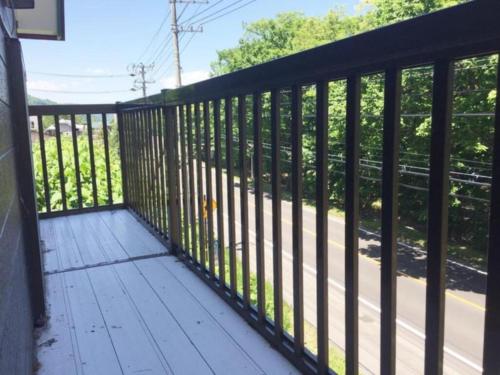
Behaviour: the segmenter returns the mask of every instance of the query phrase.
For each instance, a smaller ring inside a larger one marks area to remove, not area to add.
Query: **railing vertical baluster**
[[[139,130],[140,124],[139,125],[140,114],[138,111],[134,111],[132,115],[132,122],[133,130],[132,141],[132,145],[134,152],[134,161],[136,173],[136,177],[137,191],[138,194],[137,199],[137,205],[136,209],[138,214],[144,219],[143,208],[143,187],[142,166],[140,148],[140,134]]]
[[[129,181],[129,152],[127,149],[127,142],[125,136],[124,121],[124,117],[117,103],[116,108],[117,127],[116,131],[118,132],[119,140],[120,161],[122,182],[122,200],[126,207],[129,205],[129,188],[130,190]]]
[[[179,199],[178,182],[178,161],[176,155],[176,145],[177,139],[176,128],[177,124],[176,120],[176,107],[166,107],[165,114],[167,151],[168,174],[169,214],[169,235],[171,243],[171,249],[174,254],[179,255],[180,237]]]
[[[142,124],[141,128],[142,132],[142,141],[143,161],[145,180],[145,190],[146,210],[146,214],[147,222],[151,225],[153,220],[151,212],[152,212],[151,191],[151,172],[149,162],[148,134],[148,119],[147,110],[142,110]]]
[[[228,97],[225,100],[225,107],[226,153],[227,185],[228,217],[228,229],[229,251],[229,262],[230,282],[231,292],[233,297],[236,297],[237,293],[237,281],[236,250],[235,218],[234,184],[234,173],[233,150],[233,103],[232,98]]]
[[[255,200],[255,217],[256,239],[256,258],[257,292],[258,316],[260,322],[264,323],[266,318],[265,303],[266,299],[265,290],[265,265],[264,242],[264,227],[263,204],[262,174],[263,168],[262,133],[262,97],[261,93],[254,93],[253,98],[253,121],[254,143],[254,178]]]
[[[291,92],[291,127],[292,149],[292,210],[293,222],[292,227],[293,257],[293,297],[294,319],[294,347],[295,355],[299,357],[303,355],[304,343],[304,306],[303,273],[303,218],[302,211],[303,189],[303,168],[302,145],[302,132],[303,128],[302,113],[302,87],[294,85]]]
[[[78,139],[76,126],[75,115],[72,113],[70,117],[71,121],[72,142],[73,144],[73,154],[75,166],[75,178],[78,204],[78,208],[81,209],[83,205],[82,200],[81,180],[80,171],[79,153],[78,148]]]
[[[163,133],[162,137],[162,141],[164,150],[163,158],[165,179],[165,197],[164,204],[163,208],[166,215],[165,231],[165,235],[169,240],[171,236],[170,231],[170,212],[169,207],[170,203],[169,198],[169,191],[170,187],[169,176],[168,167],[169,169],[168,150],[169,146],[168,141],[167,120],[166,122],[167,114],[166,107],[161,107],[159,112],[162,124]]]
[[[148,108],[145,113],[146,115],[146,137],[147,160],[149,176],[149,183],[148,192],[150,207],[150,223],[153,228],[156,226],[157,220],[155,203],[156,201],[155,178],[156,172],[154,168],[153,152],[152,131],[152,111]]]
[[[178,249],[180,249],[182,244],[182,239],[183,235],[181,225],[181,199],[180,180],[181,182],[180,173],[179,144],[179,119],[178,106],[172,107],[173,125],[173,135],[172,150],[173,152],[175,169],[174,170],[175,174],[175,178],[173,186],[174,189],[176,210],[173,219],[175,223],[176,236],[177,236]]]
[[[105,155],[106,176],[107,182],[107,189],[108,197],[107,202],[110,206],[113,202],[112,183],[110,163],[109,144],[108,135],[107,114],[105,113],[102,114],[103,135],[103,139]]]
[[[180,122],[179,126],[180,130],[180,143],[181,151],[180,155],[181,159],[182,190],[182,200],[183,206],[182,215],[183,219],[184,239],[184,249],[187,255],[190,250],[190,243],[189,218],[190,214],[189,205],[190,202],[189,197],[188,174],[187,173],[186,146],[185,122],[184,111],[184,105],[179,106],[179,114]]]
[[[197,171],[196,175],[197,181],[198,204],[199,224],[199,256],[201,267],[204,272],[206,268],[205,257],[205,230],[203,214],[203,201],[204,199],[203,194],[202,161],[201,138],[201,130],[200,107],[200,103],[195,103],[195,123],[196,149]]]
[[[192,107],[191,104],[187,104],[186,113],[187,119],[187,134],[188,156],[189,184],[189,203],[190,213],[191,239],[191,255],[195,264],[198,260],[197,251],[198,241],[197,237],[196,224],[196,212],[195,189],[194,171],[193,158],[193,136],[192,115],[191,111]]]
[[[94,149],[93,138],[92,119],[91,114],[87,114],[87,130],[89,149],[90,169],[91,175],[92,191],[93,195],[94,207],[98,207],[98,194],[96,176],[95,158]]]
[[[151,120],[151,132],[150,136],[151,142],[151,161],[153,173],[153,180],[152,191],[154,192],[153,197],[154,217],[155,215],[154,226],[154,230],[160,232],[159,228],[161,221],[160,203],[159,184],[158,155],[157,154],[157,124],[156,119],[155,112],[153,108],[148,110]]]
[[[44,189],[44,196],[46,208],[46,212],[51,213],[51,208],[50,189],[48,181],[47,162],[44,134],[43,123],[43,118],[40,114],[37,118],[38,122],[38,128],[40,147],[41,158],[43,179]]]
[[[215,266],[214,243],[214,227],[213,212],[211,208],[213,198],[212,177],[211,138],[209,101],[205,101],[203,105],[204,141],[205,147],[205,171],[206,179],[205,177],[206,188],[205,211],[207,215],[207,226],[208,234],[207,232],[208,248],[209,266],[210,276],[215,279]]]
[[[239,149],[240,169],[241,173],[240,178],[240,203],[241,225],[242,278],[243,300],[245,309],[248,309],[250,305],[250,272],[249,249],[249,235],[248,200],[248,171],[246,155],[247,151],[247,127],[246,104],[246,97],[242,95],[238,97],[238,107]]]
[[[272,203],[272,222],[273,244],[273,280],[274,302],[274,326],[277,343],[281,342],[283,323],[283,288],[282,265],[282,231],[281,222],[282,218],[281,209],[281,166],[280,137],[281,115],[280,111],[281,103],[281,94],[279,89],[273,89],[271,92],[271,163]]]
[[[155,202],[156,210],[156,214],[157,218],[155,230],[162,234],[163,210],[162,211],[161,197],[161,180],[160,159],[161,159],[159,151],[159,129],[162,127],[159,125],[159,121],[156,109],[151,109],[151,114],[153,122],[153,138],[152,136],[153,144],[153,157],[155,176],[155,186],[156,204]]]
[[[328,181],[328,82],[319,80],[316,84],[316,177],[316,235],[317,301],[317,337],[318,359],[318,374],[327,374],[329,366],[328,291]]]
[[[495,123],[495,134],[493,152],[493,159],[490,214],[488,256],[488,267],[484,340],[483,369],[483,374],[496,374],[500,373],[500,357],[498,351],[500,347],[500,241],[500,235],[499,231],[500,225],[500,62],[499,60],[497,74],[497,89]]]
[[[161,219],[161,232],[163,236],[167,236],[167,205],[166,200],[167,194],[165,180],[165,165],[164,161],[165,157],[164,138],[163,126],[161,108],[157,108],[155,111],[157,119],[158,125],[158,133],[159,155],[160,182],[160,195],[161,199],[160,203]]]
[[[216,180],[217,219],[217,226],[218,234],[217,234],[219,245],[219,280],[222,287],[225,287],[225,257],[224,218],[224,212],[222,172],[221,130],[220,111],[220,99],[214,99],[214,132],[215,158]]]
[[[346,158],[345,171],[346,175],[345,200],[346,223],[345,228],[345,282],[346,290],[345,295],[346,311],[345,316],[346,332],[345,336],[346,348],[346,374],[354,375],[358,373],[358,296],[359,292],[358,281],[359,208],[359,164],[360,142],[360,106],[361,90],[360,77],[356,75],[348,78],[347,83],[347,105],[346,128]]]
[[[122,164],[122,174],[127,185],[126,184],[127,193],[124,192],[124,201],[125,205],[133,208],[134,204],[135,196],[133,176],[132,159],[131,151],[130,132],[129,113],[121,112],[120,114],[119,129],[122,139],[120,140],[122,152],[125,157],[125,161]]]
[[[60,187],[62,203],[63,210],[66,211],[67,209],[66,195],[65,182],[65,177],[64,164],[62,152],[61,136],[59,120],[59,115],[54,115],[55,127],[56,140],[58,160],[59,173]]]
[[[429,191],[428,240],[426,306],[426,334],[425,357],[425,374],[430,375],[437,375],[442,374],[443,364],[444,322],[445,300],[445,268],[447,247],[448,227],[449,164],[453,78],[453,65],[448,59],[436,62],[434,70],[431,144]]]
[[[142,201],[141,204],[141,213],[144,219],[148,222],[147,187],[147,177],[145,165],[144,140],[144,130],[143,111],[141,110],[137,112],[138,121],[137,125],[138,147],[138,163],[139,161],[141,176],[140,174],[141,192]]]
[[[382,191],[381,260],[381,333],[380,337],[381,343],[381,369],[381,374],[395,375],[396,343],[397,269],[398,205],[399,157],[401,97],[401,71],[397,69],[388,69],[385,75],[384,108],[383,148]]]

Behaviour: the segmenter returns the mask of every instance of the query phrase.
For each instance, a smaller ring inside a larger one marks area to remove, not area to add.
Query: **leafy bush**
[[[50,199],[50,207],[52,211],[62,210],[62,197],[60,185],[60,175],[56,137],[45,137],[46,164]],[[67,135],[61,135],[61,147],[64,170],[64,184],[66,192],[66,202],[68,209],[78,208],[77,184],[72,136]],[[83,207],[90,207],[94,205],[90,156],[88,139],[84,134],[77,137],[82,199]],[[104,147],[102,132],[96,132],[93,141],[98,205],[108,205],[108,187]],[[117,132],[112,126],[109,132],[109,149],[112,193],[113,203],[122,202],[121,168]],[[39,141],[33,141],[33,151],[37,202],[40,213],[46,211],[42,161]]]

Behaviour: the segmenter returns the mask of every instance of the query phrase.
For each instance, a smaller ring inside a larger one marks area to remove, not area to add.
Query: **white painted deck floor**
[[[275,350],[207,286],[174,257],[165,255],[166,248],[124,209],[41,220],[40,224],[44,250],[45,285],[49,319],[46,327],[41,331],[37,341],[38,375],[44,375],[183,374],[294,374],[298,371]]]

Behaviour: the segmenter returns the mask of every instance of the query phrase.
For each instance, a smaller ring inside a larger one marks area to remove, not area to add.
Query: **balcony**
[[[498,55],[500,43],[499,4],[476,1],[236,72],[132,102],[100,105],[26,106],[23,86],[14,92],[23,100],[16,110],[22,124],[32,123],[32,128],[16,127],[17,190],[24,242],[32,247],[25,258],[33,320],[37,324],[36,365],[39,374],[229,373],[384,374],[500,374],[500,216],[500,95],[496,96],[491,122],[493,155],[488,200],[488,256],[486,272],[448,259],[448,209],[450,201],[450,162],[455,76],[458,64],[465,59]],[[425,70],[429,86],[429,167],[423,172],[429,183],[422,189],[428,209],[426,241],[422,249],[398,241],[401,166],[402,78],[406,73]],[[374,232],[360,226],[362,80],[378,78],[384,106],[380,116],[381,162],[376,166],[381,193],[380,232]],[[332,159],[329,133],[331,100],[342,100],[345,138],[341,154]],[[341,182],[345,197],[345,218],[330,216],[330,186]],[[314,182],[313,200],[305,202],[304,177]],[[313,144],[304,145],[305,133],[313,134]],[[8,217],[10,210],[2,199],[1,213]],[[15,224],[8,224],[6,233],[15,233]],[[22,82],[22,68],[12,74]],[[305,154],[313,155],[313,162],[305,163]]]
[[[175,374],[225,373],[252,374],[260,373],[285,374],[299,373],[293,366],[275,351],[228,306],[222,303],[216,294],[174,257],[168,255],[165,246],[143,227],[126,209],[114,210],[44,219],[40,223],[45,275],[48,323],[38,339],[39,374]]]

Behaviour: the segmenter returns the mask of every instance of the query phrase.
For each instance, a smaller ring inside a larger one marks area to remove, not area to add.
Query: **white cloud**
[[[208,71],[202,70],[196,70],[188,72],[182,74],[182,81],[183,85],[186,85],[208,79],[210,74]],[[174,74],[165,78],[161,78],[159,81],[162,88],[175,88],[175,84],[176,80]]]

